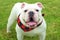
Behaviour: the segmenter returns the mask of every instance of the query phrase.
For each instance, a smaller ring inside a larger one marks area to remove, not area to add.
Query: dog
[[[14,21],[17,21],[16,26],[16,28],[17,40],[23,40],[23,36],[31,36],[32,37],[36,35],[39,35],[39,40],[45,40],[46,34],[46,24],[45,20],[42,15],[44,15],[42,13],[42,9],[45,7],[41,4],[43,3],[38,2],[33,4],[29,4],[24,2],[22,3],[16,3],[13,7],[11,11],[11,13],[8,20],[7,27],[7,33],[11,32],[10,29],[10,28]]]

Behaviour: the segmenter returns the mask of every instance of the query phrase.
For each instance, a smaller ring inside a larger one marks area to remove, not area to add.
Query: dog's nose
[[[31,11],[30,10],[29,15],[30,18],[33,17],[34,13],[35,12]]]

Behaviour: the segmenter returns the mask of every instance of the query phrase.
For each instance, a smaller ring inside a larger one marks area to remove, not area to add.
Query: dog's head
[[[21,16],[20,14],[21,22],[26,26],[31,27],[35,27],[39,22],[40,21],[42,20],[42,14],[41,13],[43,6],[42,4],[38,2],[39,3],[32,4],[22,3],[21,6]]]

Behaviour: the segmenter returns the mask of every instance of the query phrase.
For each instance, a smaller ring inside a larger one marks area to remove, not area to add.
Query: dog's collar
[[[35,29],[35,28],[40,26],[42,24],[43,20],[34,28],[27,27],[21,23],[20,19],[19,18],[20,14],[17,19],[17,22],[20,28],[25,32],[31,31],[31,30]]]

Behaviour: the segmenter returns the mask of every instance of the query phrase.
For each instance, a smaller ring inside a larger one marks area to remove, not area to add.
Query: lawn
[[[8,18],[10,14],[11,9],[15,3],[19,2],[23,2],[32,3],[39,2],[43,3],[43,4],[45,8],[46,9],[43,9],[42,13],[46,14],[45,15],[44,17],[46,21],[47,25],[47,31],[46,29],[47,33],[46,36],[46,40],[60,40],[60,0],[0,0],[0,40],[17,40],[16,35],[15,28],[15,24],[16,22],[13,24],[11,29],[12,33],[8,34],[6,32],[6,27]],[[33,37],[32,39],[29,37],[25,37],[24,40],[37,40],[38,37]]]

